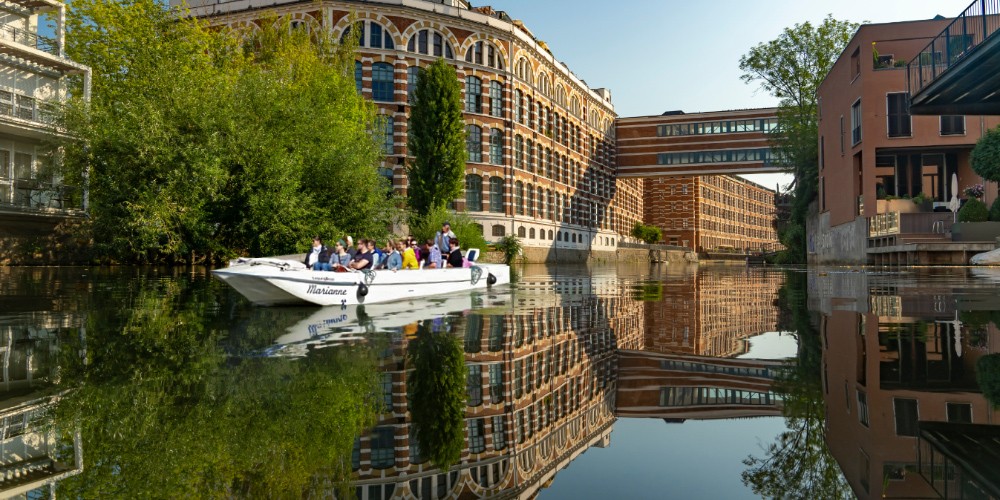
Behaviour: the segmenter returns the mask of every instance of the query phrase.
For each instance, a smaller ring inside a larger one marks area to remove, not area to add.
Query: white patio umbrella
[[[952,212],[957,212],[960,207],[960,202],[958,198],[958,182],[957,173],[953,173],[951,180],[951,192],[952,196],[948,206]]]

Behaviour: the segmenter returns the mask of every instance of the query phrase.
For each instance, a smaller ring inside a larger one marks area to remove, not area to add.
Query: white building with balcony
[[[0,0],[0,235],[42,229],[53,226],[66,218],[81,214],[85,206],[84,192],[81,186],[65,186],[51,168],[53,141],[64,133],[54,123],[55,110],[69,97],[69,77],[76,75],[82,79],[83,97],[89,99],[91,69],[69,59],[65,53],[65,4],[55,0]]]

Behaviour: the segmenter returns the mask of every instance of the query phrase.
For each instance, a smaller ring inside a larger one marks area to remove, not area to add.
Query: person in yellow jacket
[[[402,269],[419,269],[419,264],[416,258],[415,253],[412,247],[406,247],[403,242],[398,242],[397,250],[401,252],[403,261]]]

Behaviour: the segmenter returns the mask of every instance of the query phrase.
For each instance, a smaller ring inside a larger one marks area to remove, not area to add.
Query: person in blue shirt
[[[404,244],[401,242],[396,242],[389,240],[386,250],[388,251],[385,260],[385,268],[396,272],[402,268],[402,255],[399,250],[403,248]]]

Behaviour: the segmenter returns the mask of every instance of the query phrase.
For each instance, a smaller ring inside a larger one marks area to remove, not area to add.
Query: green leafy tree
[[[501,238],[498,243],[495,244],[496,249],[502,253],[504,257],[504,263],[509,266],[512,265],[517,258],[522,252],[522,245],[518,237],[514,235],[508,235]]]
[[[632,230],[631,235],[636,238],[649,244],[653,244],[659,242],[662,238],[662,232],[660,228],[652,225],[645,225],[640,222],[636,222]]]
[[[408,149],[413,158],[408,168],[408,201],[414,217],[421,217],[433,210],[444,207],[462,193],[467,154],[466,149],[462,94],[455,69],[442,58],[419,71],[416,89],[412,98],[409,122]]]
[[[977,361],[976,368],[976,373],[977,381],[986,399],[996,408],[1000,408],[1000,353],[995,353],[984,356]]]
[[[445,469],[459,461],[465,442],[466,383],[467,372],[462,345],[458,338],[447,331],[436,331],[433,321],[424,321],[419,324],[416,339],[410,341],[408,348],[408,360],[412,368],[408,381],[411,421],[415,428],[415,435],[421,450],[434,465]]]
[[[758,83],[762,89],[779,99],[778,121],[780,126],[770,134],[770,145],[778,163],[788,172],[795,176],[791,187],[792,199],[790,219],[785,227],[780,228],[779,236],[785,248],[782,260],[795,263],[804,263],[806,259],[806,235],[805,226],[810,204],[816,199],[818,190],[818,132],[816,91],[823,80],[859,25],[855,23],[836,20],[829,15],[817,26],[807,22],[786,29],[776,39],[757,45],[740,59],[740,68],[744,73],[741,78],[747,83]]]
[[[67,51],[71,57],[93,68],[93,95],[90,104],[71,103],[65,117],[68,132],[79,139],[64,145],[66,179],[89,180],[95,248],[106,259],[122,261],[191,261],[240,253],[254,255],[290,253],[306,246],[310,234],[332,235],[346,231],[377,235],[385,232],[397,213],[385,195],[388,186],[376,171],[382,155],[370,131],[377,128],[375,109],[354,91],[352,47],[336,45],[325,32],[308,34],[273,20],[255,35],[212,29],[200,20],[184,18],[157,0],[128,0],[121,2],[75,1],[68,17]]]
[[[443,207],[437,207],[417,218],[415,222],[411,227],[411,232],[419,241],[423,242],[433,238],[437,231],[441,230],[443,222],[449,222],[463,249],[476,248],[485,249],[487,244],[484,238],[482,228],[465,213],[452,213]]]
[[[995,128],[986,132],[977,142],[970,155],[970,161],[973,171],[985,179],[994,182],[1000,182],[1000,128]]]
[[[980,200],[974,198],[966,201],[964,205],[959,210],[957,216],[959,222],[983,222],[988,220],[989,216],[989,208]]]

